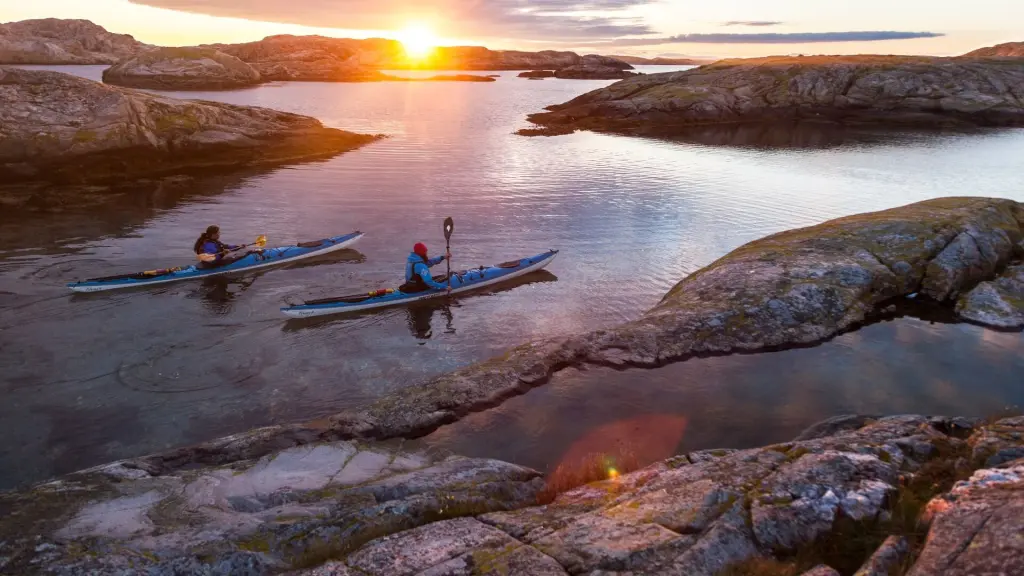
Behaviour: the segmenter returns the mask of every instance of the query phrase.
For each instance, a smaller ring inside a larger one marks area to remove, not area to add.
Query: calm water
[[[1018,414],[1024,405],[1024,338],[1019,334],[995,332],[969,325],[934,324],[914,318],[902,318],[845,334],[821,346],[774,353],[697,359],[652,370],[615,371],[610,369],[566,370],[556,375],[549,384],[440,429],[418,442],[460,454],[503,459],[550,472],[561,463],[572,464],[594,453],[637,459],[636,465],[645,465],[686,451],[717,448],[748,448],[791,440],[810,425],[835,415],[920,413],[987,417],[1003,413]]]
[[[526,124],[525,115],[610,82],[557,80],[527,81],[505,72],[496,83],[277,84],[233,92],[188,93],[181,96],[271,107],[316,116],[329,126],[391,135],[389,139],[327,161],[256,173],[199,179],[183,189],[122,198],[112,208],[48,216],[4,215],[0,243],[0,488],[94,464],[209,439],[259,425],[303,420],[354,407],[527,340],[606,326],[637,317],[682,277],[743,243],[776,231],[948,194],[1024,198],[1024,130],[996,131],[971,135],[828,138],[749,133],[702,136],[687,142],[627,138],[585,133],[555,138],[523,138],[512,133]],[[412,243],[425,240],[435,252],[442,249],[441,220],[450,215],[457,221],[452,244],[456,267],[486,264],[557,248],[563,251],[547,273],[494,293],[460,298],[450,306],[389,310],[357,317],[288,324],[277,309],[288,302],[396,285]],[[264,233],[276,245],[361,229],[369,235],[351,251],[299,268],[128,292],[71,297],[63,284],[79,278],[191,263],[191,242],[210,223],[220,224],[227,241],[244,242]],[[899,347],[854,348],[845,364],[820,361],[822,375],[849,373],[857,363],[883,356],[889,364],[917,366],[956,342],[965,327],[908,325],[904,329],[938,343],[918,357]],[[968,373],[993,364],[992,405],[1014,402],[1011,354],[962,356]],[[909,369],[891,384],[907,399],[907,409],[925,410],[943,389]],[[721,378],[779,371],[754,366],[745,358],[713,360],[731,367]],[[763,379],[723,384],[764,392]],[[75,67],[74,72],[97,79],[102,67]],[[672,391],[682,403],[693,388],[688,384]],[[1017,347],[1022,336],[998,335]],[[826,359],[835,342],[818,349]],[[742,146],[702,145],[722,141]],[[654,373],[637,373],[639,383]]]

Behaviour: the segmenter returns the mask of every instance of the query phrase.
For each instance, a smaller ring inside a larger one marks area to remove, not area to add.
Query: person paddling
[[[232,257],[226,257],[229,252],[241,248],[241,246],[227,244],[220,242],[220,231],[219,227],[215,225],[211,225],[207,229],[197,240],[194,245],[194,250],[199,260],[207,267],[216,267],[225,265],[235,261],[244,256]]]
[[[405,270],[405,283],[398,289],[402,292],[409,293],[426,291],[431,289],[451,291],[450,286],[435,281],[430,274],[429,268],[437,265],[446,260],[451,258],[451,253],[447,252],[444,256],[439,256],[435,258],[429,258],[427,246],[422,243],[416,243],[412,252],[407,259]]]

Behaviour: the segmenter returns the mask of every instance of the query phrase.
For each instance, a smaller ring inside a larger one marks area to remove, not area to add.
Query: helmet
[[[423,243],[416,243],[413,249],[414,253],[423,257],[427,257],[428,251],[427,246]]]

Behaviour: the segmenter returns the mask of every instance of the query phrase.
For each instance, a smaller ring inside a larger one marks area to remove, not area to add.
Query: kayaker
[[[438,265],[446,259],[451,259],[451,253],[447,251],[446,255],[429,259],[427,246],[422,243],[416,243],[412,252],[407,259],[405,270],[405,283],[398,289],[402,292],[407,293],[421,292],[431,289],[445,290],[450,291],[448,283],[439,283],[432,278],[429,268]]]
[[[194,245],[194,250],[201,262],[208,267],[215,267],[225,265],[237,260],[239,258],[226,258],[229,251],[236,250],[241,247],[220,242],[220,231],[219,227],[215,225],[211,225],[207,229],[197,240]]]

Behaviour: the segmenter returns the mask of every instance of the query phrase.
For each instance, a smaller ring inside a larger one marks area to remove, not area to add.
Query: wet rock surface
[[[180,100],[106,85],[58,72],[0,69],[0,180],[9,183],[21,181],[53,181],[67,184],[156,175],[188,169],[216,168],[229,169],[331,156],[373,142],[376,137],[327,128],[314,118],[267,109],[202,101]]]
[[[537,472],[502,462],[404,452],[395,446],[366,446],[343,442],[290,448],[251,461],[237,461],[225,466],[153,475],[128,463],[118,463],[86,471],[26,491],[0,494],[0,508],[4,513],[0,536],[10,554],[3,553],[21,573],[106,574],[124,570],[155,573],[271,573],[342,557],[371,540],[450,517],[460,517],[534,504],[542,483]],[[454,543],[469,548],[515,543],[503,533],[488,528],[501,542],[483,535],[471,542]],[[428,541],[445,533],[445,523],[439,522]],[[377,555],[369,550],[362,555],[371,567]],[[529,554],[520,556],[521,562],[531,562]],[[463,528],[459,534],[480,532]],[[437,561],[456,559],[456,553]]]
[[[960,299],[957,306],[957,311],[960,317],[966,320],[991,327],[1006,329],[1024,329],[1024,265],[1010,266],[997,280],[983,282]]]
[[[86,20],[76,20],[49,18],[0,24],[0,64],[68,65],[101,64],[113,64],[124,58],[136,55],[154,47],[135,40],[131,35],[110,33],[104,28]]]
[[[105,83],[136,88],[145,88],[165,90],[215,90],[240,88],[259,84],[262,80],[256,69],[234,57],[211,49],[187,48],[159,48],[122,61],[103,72],[103,79]]]
[[[615,132],[663,131],[700,125],[748,122],[769,123],[800,121],[929,126],[1024,125],[1024,106],[1019,87],[1024,83],[1024,61],[1009,59],[950,59],[916,57],[846,56],[838,57],[778,57],[743,60],[723,60],[689,71],[642,75],[588,93],[528,118],[535,124]]]
[[[819,426],[812,438],[758,449],[708,451],[675,457],[631,473],[601,480],[547,498],[540,473],[507,463],[403,451],[398,444],[323,443],[283,449],[259,458],[216,466],[148,472],[131,460],[100,467],[21,491],[0,494],[0,557],[15,574],[213,574],[392,575],[739,574],[768,562],[783,574],[893,574],[908,566],[914,576],[949,574],[1015,574],[1021,570],[1024,499],[1024,459],[991,466],[993,455],[1024,447],[1024,418],[1008,418],[987,424],[960,418],[897,416],[870,419],[828,432]],[[930,525],[927,536],[913,525]]]

